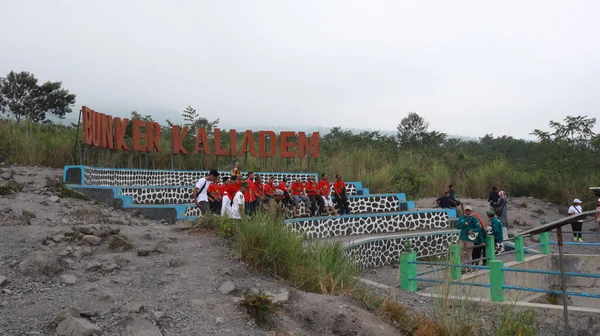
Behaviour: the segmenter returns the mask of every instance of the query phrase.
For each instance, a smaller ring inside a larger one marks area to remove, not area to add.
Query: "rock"
[[[79,232],[85,235],[91,235],[95,232],[94,231],[91,227],[87,226],[76,226],[71,228],[73,229],[71,230],[78,232]]]
[[[9,180],[9,181],[3,185],[11,191],[16,192],[20,192],[24,187],[24,185],[13,180]]]
[[[49,206],[49,203],[47,201],[43,201],[38,204],[45,206]]]
[[[81,313],[79,309],[71,306],[66,308],[57,315],[54,319],[54,323],[57,324],[63,321],[69,317],[74,317],[78,318],[81,317]]]
[[[2,288],[2,293],[9,295],[13,294],[12,293],[12,291],[8,289],[4,288],[3,290]]]
[[[126,304],[122,307],[121,308],[122,311],[129,313],[139,313],[145,309],[144,305],[140,303],[134,302]]]
[[[157,243],[153,251],[159,253],[164,254],[168,251],[168,247],[167,244],[163,241]]]
[[[12,180],[14,176],[14,171],[11,170],[11,171],[6,172],[2,173],[1,177],[5,180]]]
[[[221,317],[217,317],[215,320],[215,324],[220,325],[224,323],[224,319]]]
[[[101,269],[103,265],[101,263],[97,262],[90,262],[85,266],[85,270],[88,272],[95,272]]]
[[[63,250],[57,253],[57,255],[61,257],[63,257],[68,256],[71,252],[67,250]]]
[[[107,290],[100,292],[100,300],[105,301],[113,301],[115,300],[115,296],[111,291]]]
[[[156,321],[157,321],[163,318],[166,315],[163,312],[159,311],[155,311],[153,314],[153,316],[155,320]]]
[[[152,240],[153,238],[151,234],[149,233],[145,233],[143,236],[144,239],[147,240]]]
[[[84,246],[75,251],[73,254],[76,258],[80,258],[90,256],[92,255],[94,251],[91,247],[87,246]]]
[[[113,263],[107,263],[102,266],[102,270],[105,272],[109,273],[114,271],[118,269],[120,267],[117,264]]]
[[[60,202],[60,198],[56,196],[51,196],[47,199],[51,202],[54,203],[58,203]]]
[[[175,259],[170,259],[168,265],[170,267],[178,267],[182,265],[183,265],[184,261],[182,259],[178,258],[173,258]]]
[[[3,287],[9,284],[10,283],[8,279],[5,277],[0,275],[0,287]]]
[[[77,281],[77,277],[73,275],[65,274],[63,274],[59,276],[59,278],[62,282],[66,284],[71,285],[75,284]]]
[[[54,255],[50,252],[41,250],[37,250],[26,256],[19,264],[19,271],[25,275],[35,275],[39,274],[52,275],[57,274],[62,272],[65,266],[65,262],[57,256]]]
[[[94,235],[86,235],[81,238],[81,243],[85,243],[89,245],[93,245],[96,246],[100,244],[102,240],[101,238]]]
[[[229,281],[227,281],[222,284],[221,285],[218,289],[222,294],[227,295],[234,291],[236,288],[236,287],[233,282]]]
[[[118,266],[121,267],[122,267],[130,263],[130,260],[120,255],[116,255],[118,256],[114,256],[113,259]]]
[[[145,249],[141,249],[137,251],[137,255],[140,256],[149,256],[150,252],[150,251]]]
[[[117,235],[120,233],[120,229],[118,228],[114,228],[107,226],[103,226],[99,228],[95,234],[96,235],[100,237],[105,237],[113,235]],[[126,239],[125,235],[124,237],[123,235],[122,237]]]
[[[109,244],[109,249],[122,252],[130,250],[132,246],[131,242],[123,235],[119,234],[113,236]]]
[[[69,316],[58,324],[56,331],[56,335],[61,336],[90,336],[101,335],[101,331],[100,328],[85,319],[73,317]]]
[[[120,335],[123,336],[162,336],[162,333],[159,328],[150,321],[146,319],[138,317],[130,317],[124,321],[120,322],[120,324],[125,324],[125,327],[123,331]]]
[[[532,242],[539,243],[540,241],[540,236],[538,235],[531,235],[530,238]]]
[[[222,269],[221,268],[220,274],[223,275],[231,275],[229,276],[233,275],[233,270],[231,268],[227,267]]]
[[[274,304],[279,304],[286,303],[289,299],[289,291],[284,289],[283,289],[279,292],[281,293],[276,294],[272,292],[268,292],[264,293],[273,297],[271,299]]]
[[[32,218],[37,218],[37,216],[33,213],[29,211],[25,210],[22,211],[22,216],[25,218],[34,219]]]
[[[66,237],[63,235],[57,234],[52,237],[52,240],[57,243],[59,243],[65,240]]]

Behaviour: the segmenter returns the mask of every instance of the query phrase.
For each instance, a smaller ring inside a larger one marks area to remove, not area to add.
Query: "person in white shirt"
[[[571,225],[573,233],[574,238],[573,241],[578,242],[583,242],[581,233],[583,224],[583,219],[580,219],[575,221],[571,222]],[[582,202],[578,199],[574,199],[573,204],[568,210],[568,213],[570,216],[578,214],[582,212],[582,208],[581,206]]]
[[[240,189],[236,193],[233,200],[231,207],[230,218],[237,220],[241,220],[241,219],[245,212],[244,207],[245,201],[244,197],[244,193],[248,190],[248,182],[242,181],[240,185]]]
[[[218,171],[212,168],[209,173],[206,177],[199,179],[195,186],[193,191],[193,195],[196,206],[200,208],[203,217],[207,215],[211,213],[210,206],[208,202],[208,197],[207,193],[209,185],[216,180],[219,175]]]

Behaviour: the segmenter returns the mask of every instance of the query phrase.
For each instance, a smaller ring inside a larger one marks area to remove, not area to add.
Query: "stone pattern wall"
[[[352,214],[358,214],[384,212],[400,212],[400,205],[397,196],[391,195],[380,196],[374,195],[364,195],[366,196],[361,196],[349,198],[350,206],[350,210]],[[187,216],[201,216],[200,212],[198,208],[194,206],[191,206],[186,209],[185,214]],[[307,213],[304,201],[299,201],[299,207],[300,215],[304,217]],[[356,189],[354,185],[347,185],[348,189],[355,193]],[[291,218],[292,214],[292,208],[290,204],[288,211],[288,217]]]
[[[446,252],[451,244],[457,243],[458,233],[441,233],[439,234],[430,234],[418,236],[409,236],[393,238],[387,238],[359,243],[353,245],[349,245],[345,250],[346,255],[355,259],[361,269],[367,269],[379,267],[386,265],[399,264],[399,257],[402,252],[408,252],[415,251],[418,257],[425,256],[433,254]]]
[[[117,169],[106,169],[100,168],[84,167],[84,184],[92,186],[192,186],[201,178],[208,174],[208,171],[182,171],[160,170]],[[273,176],[277,183],[285,177],[295,180],[296,177],[300,177],[302,181],[306,181],[309,176],[315,176],[318,180],[318,174],[310,173],[271,173],[265,174],[257,172],[255,175],[261,176],[264,179]],[[220,171],[221,177],[229,176],[229,172]]]
[[[369,234],[391,233],[402,231],[445,229],[449,228],[449,217],[446,211],[423,211],[406,214],[396,214],[369,216],[350,216],[326,218],[328,217],[300,220],[289,220],[285,222],[295,232],[305,233],[308,239],[342,236]]]

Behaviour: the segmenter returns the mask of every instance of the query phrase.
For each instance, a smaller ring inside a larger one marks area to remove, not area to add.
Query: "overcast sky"
[[[0,0],[0,77],[12,70],[33,72],[40,80],[62,81],[64,86],[77,95],[76,112],[83,105],[114,116],[127,116],[133,109],[159,120],[181,120],[180,113],[188,104],[210,119],[220,118],[222,128],[274,127],[298,131],[314,126],[392,130],[410,112],[416,112],[430,122],[430,129],[461,136],[506,135],[525,138],[535,128],[547,129],[549,120],[561,120],[568,115],[600,116],[600,0],[558,1],[350,1],[224,0],[202,1],[172,0],[116,1]]]

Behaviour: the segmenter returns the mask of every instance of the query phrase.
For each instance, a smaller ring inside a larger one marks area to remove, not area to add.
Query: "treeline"
[[[450,183],[455,184],[459,197],[485,197],[492,186],[505,190],[509,196],[531,196],[562,204],[569,204],[575,196],[593,205],[594,197],[588,187],[600,185],[600,136],[592,131],[597,119],[584,116],[567,116],[563,121],[549,121],[550,131],[531,130],[537,141],[528,141],[505,136],[486,135],[478,140],[468,141],[449,137],[443,133],[429,130],[428,123],[416,113],[411,113],[399,123],[396,136],[384,135],[377,131],[356,133],[335,126],[320,138],[320,158],[280,159],[277,153],[275,158],[217,157],[213,155],[171,155],[171,120],[162,128],[161,153],[118,152],[81,146],[81,134],[75,124],[64,126],[48,122],[45,114],[50,113],[62,118],[70,112],[76,96],[61,88],[60,82],[38,85],[34,76],[27,73],[12,73],[0,80],[0,110],[6,118],[0,122],[0,154],[6,162],[57,167],[80,162],[97,166],[165,169],[229,169],[234,161],[240,161],[243,170],[266,171],[308,171],[342,175],[346,181],[361,181],[373,192],[405,192],[410,199],[440,195]],[[206,128],[209,132],[209,143],[213,129],[219,127],[219,119],[211,121],[203,117],[190,105],[182,113],[183,125],[190,127],[185,147],[193,149],[195,129]],[[153,121],[152,117],[133,111],[129,118]],[[126,132],[127,141],[131,141],[131,129]],[[228,145],[229,137],[223,137],[224,145]]]

